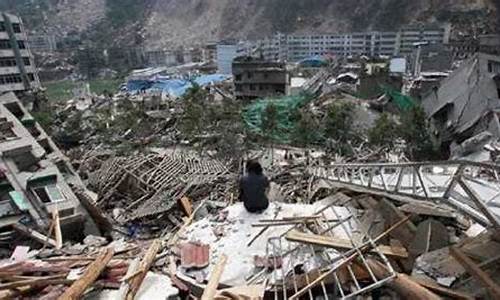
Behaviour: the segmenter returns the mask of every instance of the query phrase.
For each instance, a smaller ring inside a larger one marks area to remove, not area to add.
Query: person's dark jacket
[[[253,173],[249,173],[241,178],[239,183],[240,191],[240,199],[244,204],[245,208],[251,213],[261,212],[269,207],[269,201],[266,195],[266,191],[269,186],[269,182],[266,176],[262,175],[264,174],[258,175]]]

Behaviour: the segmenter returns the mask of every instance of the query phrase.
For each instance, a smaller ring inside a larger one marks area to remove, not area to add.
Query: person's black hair
[[[246,165],[246,169],[248,173],[252,173],[258,175],[262,175],[263,173],[263,169],[259,162],[255,160],[249,160]]]

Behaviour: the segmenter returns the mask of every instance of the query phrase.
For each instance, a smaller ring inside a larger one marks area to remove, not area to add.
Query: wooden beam
[[[150,246],[144,255],[144,257],[141,262],[139,266],[138,271],[142,271],[137,276],[130,280],[130,287],[126,295],[125,299],[130,300],[134,300],[135,296],[139,290],[142,283],[155,259],[157,254],[161,248],[162,244],[160,240],[157,239],[152,242]]]
[[[475,278],[485,286],[491,293],[495,299],[500,299],[500,286],[495,283],[487,273],[480,269],[480,267],[475,263],[464,253],[461,250],[454,246],[449,248],[451,254],[465,269],[469,274]]]
[[[438,284],[429,280],[420,279],[420,278],[411,277],[411,279],[420,285],[426,288],[435,293],[455,299],[468,300],[472,300],[476,299],[473,296],[460,292],[441,286]]]
[[[116,299],[119,300],[125,299],[130,287],[130,282],[124,281],[123,281],[120,286]],[[141,258],[137,257],[131,261],[128,268],[127,272],[125,276],[129,276],[136,272],[138,270],[140,262],[140,259]]]
[[[387,284],[392,288],[401,296],[402,299],[423,300],[439,300],[442,298],[437,295],[431,291],[415,282],[409,276],[405,274],[397,273],[395,278]],[[389,272],[385,266],[381,263],[370,258],[367,262],[374,274],[378,278],[383,278],[388,276]]]
[[[73,300],[80,299],[82,294],[86,291],[86,289],[92,285],[97,279],[104,270],[109,262],[112,258],[114,254],[113,248],[104,248],[101,252],[97,259],[88,266],[83,275],[70,286],[57,300]]]
[[[189,198],[184,196],[185,197],[181,197],[180,202],[185,213],[189,218],[193,213],[193,207],[190,199]]]
[[[338,249],[352,249],[354,248],[350,241],[346,239],[334,238],[320,235],[303,233],[296,230],[292,230],[285,235],[287,240],[309,244],[321,246]],[[407,258],[408,254],[407,250],[403,247],[393,246],[377,245],[378,250],[384,254],[390,256],[398,258]],[[370,251],[375,253],[375,248]]]
[[[63,244],[62,234],[60,225],[60,221],[58,209],[57,208],[52,211],[52,221],[54,225],[54,230],[56,245],[55,249],[61,249]]]
[[[184,232],[189,225],[191,224],[194,219],[195,216],[199,209],[204,206],[207,200],[202,201],[193,212],[185,221],[178,231],[168,240],[167,244],[168,246],[172,246],[176,244],[179,238]]]
[[[13,224],[13,228],[20,233],[25,235],[45,245],[53,247],[56,247],[57,245],[56,241],[52,239],[20,223]]]
[[[224,270],[225,265],[227,261],[227,256],[223,253],[215,267],[213,268],[207,285],[202,295],[201,300],[212,300],[216,294],[220,279]]]
[[[71,280],[67,280],[66,278],[66,274],[61,275],[47,276],[44,277],[29,279],[15,281],[7,283],[0,284],[0,290],[5,290],[17,288],[27,286],[45,286],[54,284],[55,282],[59,283],[63,283],[72,282]]]
[[[351,262],[356,259],[358,255],[358,251],[356,251],[336,266],[325,272],[310,283],[306,286],[297,292],[289,298],[290,300],[299,299],[303,295],[320,283],[326,278],[338,270],[344,267]],[[409,221],[409,215],[392,226],[373,240],[373,243],[376,243],[390,234],[396,229],[402,225]],[[359,249],[360,252],[365,252],[371,248],[371,243]]]

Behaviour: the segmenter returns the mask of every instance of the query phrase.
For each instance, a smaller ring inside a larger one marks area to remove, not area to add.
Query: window
[[[32,190],[40,200],[44,203],[54,203],[64,201],[65,199],[59,189],[55,183],[52,183],[45,186],[41,186],[32,188]]]
[[[18,74],[9,74],[5,75],[0,75],[0,84],[9,84],[22,83],[22,79],[20,75]]]
[[[494,61],[489,61],[488,64],[488,72],[491,73],[495,73],[500,74],[500,62]]]
[[[19,23],[14,23],[12,24],[13,30],[16,33],[21,33],[21,27]]]
[[[26,46],[24,41],[18,41],[18,45],[20,49],[26,49]]]
[[[0,40],[0,49],[11,49],[11,44],[9,40]]]
[[[3,57],[1,58],[0,59],[0,67],[12,67],[17,65],[16,61],[14,57]]]
[[[23,57],[23,62],[25,66],[30,66],[31,64],[30,58],[26,57]]]
[[[30,79],[30,82],[36,81],[35,80],[34,74],[30,73],[27,74],[29,81]]]
[[[239,74],[235,76],[235,80],[237,81],[241,81],[242,80],[242,76],[243,75]]]
[[[253,77],[253,73],[249,72],[247,72],[247,77],[248,79],[252,79]]]
[[[6,30],[5,23],[4,22],[0,22],[0,32],[5,32]]]

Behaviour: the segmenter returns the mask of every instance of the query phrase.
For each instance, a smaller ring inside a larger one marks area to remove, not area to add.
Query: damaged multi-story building
[[[477,53],[465,62],[436,88],[431,91],[422,101],[423,106],[430,119],[444,150],[455,152],[464,141],[487,131],[494,137],[500,138],[500,125],[498,113],[500,112],[500,56],[491,55],[482,53]]]
[[[238,99],[245,100],[250,100],[254,99],[287,94],[290,79],[285,63],[268,61],[263,60],[247,56],[243,56],[235,59],[232,64],[232,68],[233,72],[235,89],[235,95]]]
[[[5,13],[0,13],[0,92],[20,92],[38,88],[40,87],[40,82],[34,62],[34,59],[29,47],[27,37],[22,20],[17,16]]]
[[[4,242],[20,238],[14,232],[19,232],[41,242],[39,232],[46,233],[51,224],[54,215],[57,211],[61,230],[65,237],[81,238],[83,234],[87,234],[97,232],[97,227],[78,198],[76,192],[77,188],[83,189],[83,183],[67,159],[12,92],[0,96],[0,239]]]
[[[355,56],[359,55],[376,56],[398,56],[407,55],[411,53],[415,47],[415,43],[444,44],[448,44],[451,28],[449,25],[443,26],[432,24],[425,25],[416,25],[403,27],[398,31],[390,31],[384,32],[380,31],[360,32],[340,34],[323,34],[287,35],[279,33],[272,37],[262,40],[257,43],[262,50],[264,58],[268,59],[285,61],[299,61],[314,56],[332,55],[337,56]]]

